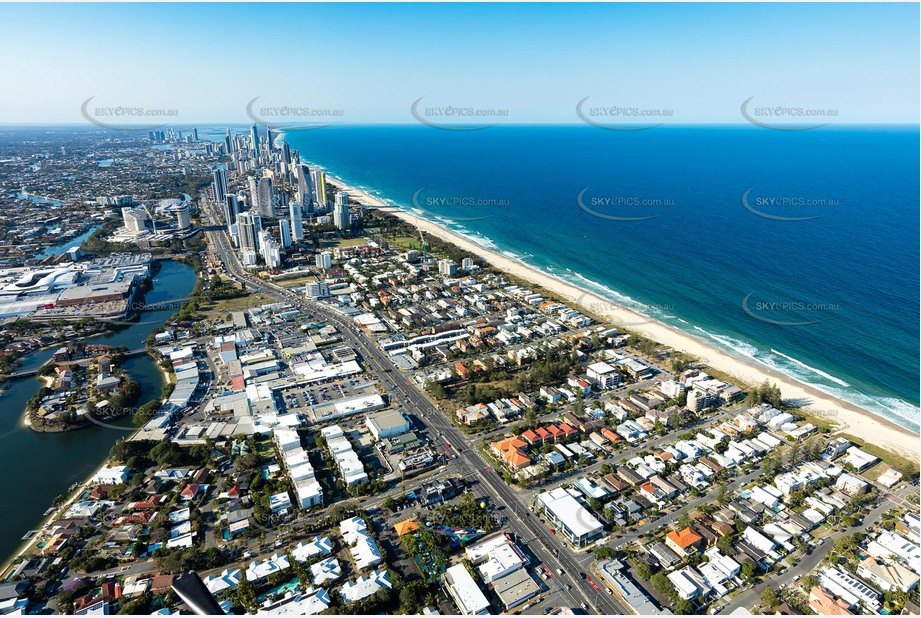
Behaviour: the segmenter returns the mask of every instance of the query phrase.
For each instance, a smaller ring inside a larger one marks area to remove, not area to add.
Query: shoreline
[[[392,215],[479,257],[494,267],[551,292],[583,311],[599,316],[617,326],[626,327],[670,348],[695,356],[703,363],[746,384],[755,385],[767,380],[777,383],[785,399],[800,402],[800,409],[837,425],[835,433],[874,436],[873,444],[898,455],[916,460],[921,456],[921,444],[918,434],[876,413],[824,392],[813,386],[750,359],[740,358],[717,348],[700,338],[606,299],[594,293],[474,242],[444,226],[389,204],[363,190],[351,186],[327,172],[326,178],[330,184],[356,198],[359,203]]]
[[[110,448],[89,475],[82,479],[77,481],[61,494],[68,496],[62,505],[56,508],[49,504],[47,514],[42,516],[41,520],[27,532],[35,533],[27,539],[23,539],[9,556],[0,556],[0,575],[4,575],[14,568],[23,555],[34,545],[35,539],[48,525],[62,514],[79,498],[81,489],[86,487],[87,483],[103,469],[108,465]],[[166,369],[160,366],[151,353],[157,347],[145,344],[146,352],[151,358],[164,379],[164,383],[172,383],[172,379]],[[28,413],[24,412],[20,417],[19,425],[24,428],[41,433],[31,427]],[[142,427],[132,427],[129,435],[122,439],[130,439],[140,431]],[[165,401],[161,393],[156,393],[151,400]],[[200,273],[193,268],[193,272],[197,283],[200,279]],[[60,344],[52,344],[40,349],[47,349]],[[91,338],[103,333],[98,333],[87,338]],[[191,267],[188,263],[177,261]],[[44,383],[45,378],[39,377]],[[162,265],[158,265],[158,272]]]

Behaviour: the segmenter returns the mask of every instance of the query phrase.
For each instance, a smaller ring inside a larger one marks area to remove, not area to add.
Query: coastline
[[[439,224],[388,204],[362,190],[353,187],[327,173],[327,182],[345,192],[362,204],[392,215],[479,257],[494,267],[549,291],[580,309],[608,320],[616,326],[624,326],[668,347],[693,355],[715,369],[752,386],[768,380],[779,385],[785,399],[799,401],[803,411],[826,419],[838,426],[836,431],[859,436],[874,436],[873,444],[901,456],[917,459],[921,454],[921,443],[917,434],[880,415],[828,394],[816,388],[754,361],[733,356],[690,334],[646,316],[500,253],[482,246]]]

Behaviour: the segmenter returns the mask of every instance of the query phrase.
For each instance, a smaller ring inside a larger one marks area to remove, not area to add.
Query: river
[[[129,435],[129,431],[119,431],[96,426],[64,433],[37,433],[21,424],[26,403],[42,386],[36,377],[11,382],[8,390],[0,394],[0,469],[4,470],[4,482],[0,484],[0,556],[8,557],[22,544],[21,536],[38,525],[55,497],[66,492],[73,483],[82,481],[99,466],[117,439]],[[183,298],[193,291],[197,277],[192,267],[178,262],[164,261],[146,297],[148,304]],[[175,311],[171,309],[143,313],[139,322],[118,332],[91,337],[85,341],[137,349],[144,346],[149,333],[162,325]],[[138,406],[159,396],[163,383],[162,373],[148,355],[129,358],[122,366],[130,376],[142,386]],[[25,358],[21,366],[26,369],[40,366],[52,356],[55,348],[38,351]],[[130,427],[130,419],[115,422]]]

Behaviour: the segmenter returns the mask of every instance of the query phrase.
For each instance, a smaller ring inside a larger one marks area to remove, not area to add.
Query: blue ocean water
[[[776,131],[753,127],[665,127],[635,132],[609,131],[587,126],[504,126],[475,131],[449,131],[420,126],[333,127],[284,135],[305,161],[321,166],[330,174],[398,206],[440,222],[478,242],[695,335],[726,350],[760,362],[913,429],[919,429],[919,160],[917,127],[822,128],[810,131]]]

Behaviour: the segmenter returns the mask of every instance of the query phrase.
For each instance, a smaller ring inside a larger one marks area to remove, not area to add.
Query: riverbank
[[[693,355],[715,369],[744,384],[755,385],[768,380],[779,386],[785,400],[794,401],[807,413],[820,417],[837,426],[837,430],[860,436],[873,436],[874,445],[916,461],[921,453],[921,445],[917,434],[863,408],[828,394],[768,367],[729,354],[690,334],[646,316],[476,243],[441,225],[389,205],[364,191],[350,186],[327,174],[327,181],[337,188],[345,191],[358,202],[390,214],[479,257],[498,269],[545,289],[588,313],[601,317],[615,325],[624,326],[672,349]]]
[[[102,467],[113,444],[118,440],[134,433],[135,429],[128,422],[123,429],[94,425],[83,430],[50,433],[35,431],[25,426],[22,413],[28,400],[40,389],[42,383],[33,377],[9,382],[9,390],[4,393],[0,410],[0,465],[21,472],[10,477],[0,488],[0,525],[6,534],[0,537],[0,559],[21,554],[23,547],[31,544],[20,540],[23,534],[47,523],[46,511],[58,495],[72,499],[70,487],[83,484]],[[147,335],[157,330],[175,313],[174,307],[145,313],[144,319],[125,328],[92,336],[88,342],[132,349],[146,347]],[[198,278],[189,265],[166,261],[146,299],[151,304],[186,296],[192,291]],[[167,381],[151,356],[144,354],[127,359],[122,366],[127,376],[141,385],[141,395],[136,405],[140,406],[148,401],[161,398],[162,388]],[[37,367],[51,357],[52,349],[37,352],[23,359],[25,367]]]

